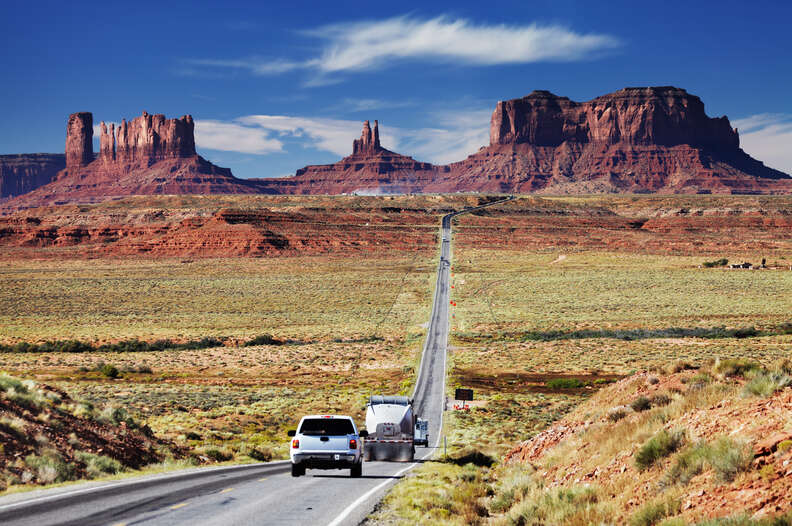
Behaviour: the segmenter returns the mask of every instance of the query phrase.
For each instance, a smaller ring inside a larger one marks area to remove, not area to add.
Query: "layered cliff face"
[[[188,115],[175,119],[167,119],[163,114],[151,115],[146,112],[128,122],[124,119],[119,126],[100,124],[100,151],[96,158],[93,152],[93,121],[91,113],[71,114],[68,121],[65,158],[66,166],[52,182],[5,204],[6,208],[23,208],[60,203],[101,201],[108,198],[128,195],[169,194],[258,193],[259,189],[255,183],[235,178],[229,169],[217,167],[196,154],[193,118]]]
[[[450,177],[438,187],[483,191],[567,193],[633,192],[686,193],[792,193],[792,182],[788,175],[765,166],[739,149],[739,136],[726,117],[711,118],[706,115],[702,101],[682,89],[671,87],[645,88],[628,88],[581,103],[543,91],[536,91],[524,98],[498,102],[492,116],[490,130],[490,145],[463,161],[449,165]]]
[[[0,155],[0,199],[7,198],[24,194],[53,181],[59,172],[65,168],[65,154],[34,153],[30,154]]]
[[[104,122],[101,123],[100,148],[100,160],[104,163],[139,163],[148,164],[170,158],[188,158],[196,155],[194,136],[194,122],[190,114],[177,119],[166,119],[163,114],[151,115],[144,111],[142,115],[128,122],[124,119],[116,130],[114,123],[108,128]]]
[[[523,98],[498,102],[491,118],[489,145],[462,161],[444,166],[434,166],[385,150],[379,143],[378,122],[372,129],[366,120],[361,138],[354,141],[352,155],[332,165],[309,166],[297,171],[296,176],[261,182],[270,191],[281,193],[463,192],[546,193],[792,193],[792,180],[788,175],[765,166],[739,149],[739,136],[726,117],[707,117],[702,100],[676,87],[627,88],[581,103],[543,91],[536,91]]]
[[[361,138],[353,141],[353,153],[336,163],[328,165],[311,165],[298,170],[295,176],[276,179],[256,179],[262,192],[285,194],[335,194],[350,193],[373,194],[420,193],[436,177],[437,167],[391,151],[382,147],[380,143],[378,122],[374,120],[374,128],[371,127],[369,121],[364,121]]]
[[[585,103],[574,102],[565,97],[558,97],[547,91],[536,91],[524,98],[498,102],[491,120],[490,145],[528,143],[537,146],[557,147],[566,142],[674,146],[682,144],[718,150],[728,151],[740,147],[737,131],[732,129],[726,117],[710,118],[706,115],[702,101],[684,90],[672,87],[652,87],[648,88],[626,88]]]
[[[65,149],[66,161],[67,168],[77,169],[87,165],[94,160],[93,149],[93,121],[92,114],[88,112],[79,112],[70,115],[67,124],[67,133]]]

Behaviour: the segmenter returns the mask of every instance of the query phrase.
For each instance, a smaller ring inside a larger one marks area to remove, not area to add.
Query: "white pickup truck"
[[[361,439],[367,436],[366,430],[358,431],[352,418],[348,416],[326,415],[309,415],[302,418],[296,430],[291,430],[287,433],[292,438],[291,442],[290,453],[292,476],[297,477],[305,474],[306,468],[317,469],[342,469],[349,468],[351,477],[360,477],[362,473],[362,465],[363,459],[361,453],[363,446]]]

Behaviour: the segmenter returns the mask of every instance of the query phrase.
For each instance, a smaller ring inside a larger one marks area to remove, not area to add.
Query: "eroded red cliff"
[[[39,153],[28,154],[0,155],[0,199],[22,195],[48,183],[55,179],[59,171],[65,169],[65,154]]]
[[[177,119],[168,119],[162,114],[152,115],[146,112],[128,122],[124,119],[119,126],[100,124],[100,149],[98,157],[94,157],[92,140],[93,136],[93,114],[84,112],[71,115],[68,120],[66,146],[66,167],[54,181],[6,203],[6,208],[28,208],[41,205],[81,202],[94,202],[126,195],[173,194],[256,193],[261,191],[255,183],[235,178],[229,169],[216,166],[197,155],[194,138],[194,122],[190,114]]]
[[[361,138],[353,141],[353,153],[336,163],[328,165],[311,165],[298,170],[295,176],[275,179],[256,179],[262,192],[285,194],[331,194],[354,193],[368,194],[391,193],[419,193],[437,177],[437,168],[431,164],[419,161],[383,148],[380,143],[378,121],[371,127],[369,121],[364,121]]]

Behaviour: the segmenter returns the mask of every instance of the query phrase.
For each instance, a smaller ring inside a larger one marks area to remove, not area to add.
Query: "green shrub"
[[[679,453],[662,481],[663,485],[670,485],[678,483],[685,485],[689,483],[693,478],[702,472],[708,463],[709,445],[703,442],[701,442]]]
[[[123,470],[123,465],[118,461],[110,457],[86,452],[77,451],[74,456],[86,466],[86,472],[90,478],[95,478],[107,474],[115,474]]]
[[[757,363],[751,360],[743,358],[735,358],[726,360],[717,359],[712,369],[715,374],[721,375],[724,377],[741,376],[750,371],[757,370],[761,370],[761,366]]]
[[[721,482],[729,482],[735,478],[738,473],[748,470],[753,459],[753,454],[749,445],[734,440],[728,437],[724,436],[711,443],[701,442],[682,452],[675,458],[674,462],[664,477],[663,484],[672,484],[676,483],[687,484],[697,475],[701,473],[707,465],[714,469],[717,477]]]
[[[630,406],[634,411],[639,412],[647,410],[651,408],[651,402],[646,396],[641,396],[636,399],[632,402],[631,402]]]
[[[48,484],[70,480],[74,478],[74,467],[64,461],[58,452],[54,450],[48,450],[40,455],[28,455],[24,461],[25,465],[32,470],[38,482],[44,484]]]
[[[124,408],[113,406],[106,406],[102,411],[98,419],[104,422],[116,425],[120,425],[122,423],[126,424],[128,427],[133,428],[137,427],[136,423]]]
[[[551,379],[546,382],[546,387],[553,389],[562,389],[581,388],[585,386],[584,382],[577,378],[558,378],[554,379]]]
[[[26,424],[24,420],[14,417],[4,417],[0,417],[0,431],[13,436],[19,439],[26,436],[25,429]]]
[[[645,470],[652,466],[656,461],[669,455],[678,449],[684,443],[685,437],[685,432],[681,430],[670,432],[664,429],[656,434],[645,443],[636,453],[635,462],[639,470]]]
[[[652,526],[659,523],[661,520],[679,513],[681,506],[680,502],[675,499],[663,499],[657,501],[651,502],[644,505],[636,511],[630,519],[630,526]]]
[[[268,334],[264,334],[255,337],[245,342],[243,346],[271,345],[281,345],[283,342],[274,338]]]
[[[490,503],[489,508],[492,512],[501,513],[508,511],[515,503],[521,501],[530,490],[536,485],[529,473],[520,472],[508,477],[500,483],[495,495]]]
[[[610,410],[607,416],[608,420],[615,423],[619,421],[627,416],[627,409],[620,407]]]
[[[707,261],[703,262],[703,267],[707,268],[722,267],[728,265],[728,259],[724,258],[722,258],[717,260],[711,261]]]
[[[120,376],[120,372],[116,366],[109,364],[105,364],[101,366],[100,371],[105,377],[110,378],[117,378]]]
[[[664,393],[660,393],[650,398],[650,403],[652,407],[657,407],[664,406],[670,404],[673,400],[671,397]]]
[[[708,462],[714,469],[719,480],[726,482],[730,482],[741,472],[748,470],[753,459],[753,452],[748,444],[738,442],[728,437],[724,436],[715,441],[710,447],[707,457]]]
[[[196,450],[196,454],[197,453],[217,462],[221,462],[230,460],[234,457],[233,453],[226,448],[222,448],[211,446],[207,447]]]
[[[273,454],[271,450],[267,448],[253,447],[247,451],[247,455],[251,458],[258,461],[263,462],[268,462],[272,460]]]
[[[606,524],[606,515],[597,508],[598,496],[596,490],[590,487],[572,487],[570,488],[556,488],[534,492],[522,501],[513,506],[506,517],[506,524],[525,526],[541,526],[563,524],[567,524],[574,519],[574,524]]]
[[[792,512],[788,512],[784,514],[774,517],[753,519],[748,516],[744,515],[711,519],[696,523],[696,526],[792,526]]]
[[[754,337],[759,335],[759,331],[754,327],[745,327],[739,328],[734,330],[733,334],[735,338],[743,338]]]
[[[76,340],[50,341],[39,343],[22,342],[12,345],[0,344],[0,352],[29,353],[39,352],[44,353],[77,353],[97,351],[102,352],[147,352],[174,349],[189,350],[216,347],[224,345],[223,340],[212,337],[206,337],[199,340],[192,340],[182,343],[177,343],[168,339],[161,339],[150,343],[136,339],[131,339],[97,346],[93,344]]]
[[[786,374],[781,372],[775,372],[759,371],[746,384],[743,390],[745,394],[766,397],[771,395],[775,392],[784,388],[792,384],[792,378]]]
[[[28,393],[28,388],[23,384],[21,380],[3,373],[0,376],[0,392],[7,392],[12,390],[18,393]]]
[[[461,466],[468,464],[473,464],[480,467],[490,467],[496,462],[494,458],[476,449],[470,447],[466,447],[448,456],[448,462]]]

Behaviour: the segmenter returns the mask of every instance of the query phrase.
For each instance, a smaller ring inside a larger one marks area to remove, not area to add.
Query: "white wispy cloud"
[[[322,72],[352,71],[379,68],[396,59],[414,58],[483,65],[553,61],[578,60],[600,52],[618,47],[621,43],[614,37],[602,34],[580,34],[560,25],[489,25],[475,24],[465,19],[455,19],[445,16],[425,20],[402,16],[379,21],[368,21],[327,25],[306,33],[324,40],[327,45],[315,64]]]
[[[762,161],[767,165],[782,171],[788,174],[792,174],[792,114],[772,114],[767,113],[750,116],[745,118],[732,121],[733,126],[739,129],[741,147],[752,156]]]
[[[279,115],[248,115],[230,121],[196,120],[196,144],[200,148],[246,153],[267,154],[283,151],[284,141],[289,138],[304,147],[330,152],[341,157],[351,154],[353,140],[361,135],[362,121],[326,118],[314,118]],[[402,128],[380,124],[381,142],[384,147],[418,159],[435,163],[445,163],[462,159],[488,142],[489,110],[478,109],[434,113],[430,115],[435,125],[430,128]]]
[[[195,138],[197,147],[225,151],[255,154],[266,154],[283,151],[283,142],[271,136],[268,130],[256,127],[246,126],[236,122],[226,122],[214,120],[197,120],[195,124]]]
[[[244,70],[255,75],[274,75],[301,69],[313,70],[316,74],[305,84],[312,86],[330,84],[340,81],[332,74],[385,68],[397,61],[416,60],[480,66],[527,63],[545,61],[572,61],[590,58],[621,47],[621,41],[614,36],[596,33],[580,33],[561,25],[495,25],[477,24],[466,19],[444,16],[428,19],[404,16],[386,19],[332,24],[301,32],[320,41],[320,49],[317,55],[303,60],[269,59],[254,56],[240,59],[193,59],[185,62],[191,66]]]

